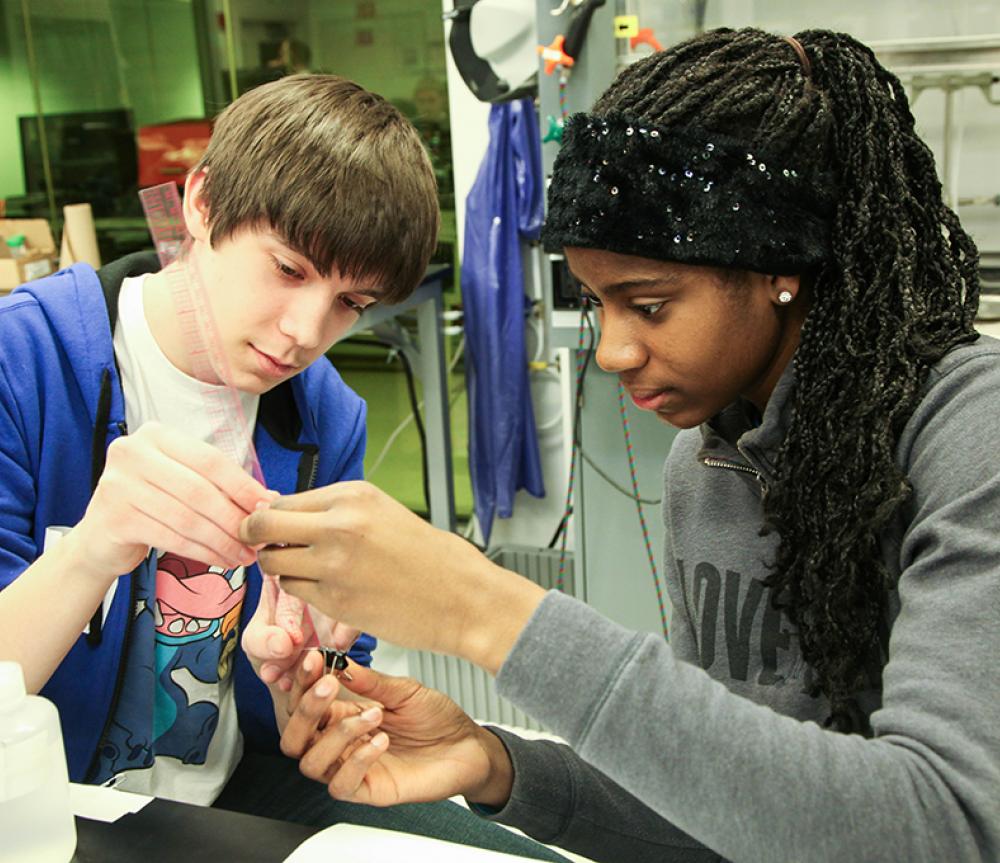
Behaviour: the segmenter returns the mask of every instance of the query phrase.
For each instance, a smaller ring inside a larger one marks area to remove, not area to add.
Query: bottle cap
[[[25,682],[22,669],[19,663],[11,661],[0,661],[0,709],[10,707],[17,703],[26,696]]]

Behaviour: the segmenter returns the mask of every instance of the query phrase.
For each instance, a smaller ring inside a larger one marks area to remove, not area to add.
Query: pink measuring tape
[[[243,466],[262,485],[266,485],[252,439],[252,429],[246,417],[238,391],[232,386],[229,368],[196,260],[189,254],[191,242],[185,226],[180,196],[175,183],[167,183],[141,190],[139,194],[163,274],[168,282],[191,362],[194,377],[201,381],[223,384],[203,392],[205,408],[217,428],[214,442],[217,447]],[[311,629],[312,637],[306,636],[304,647],[326,643],[332,640],[333,621],[280,589],[277,577],[262,572],[264,582],[263,589],[269,591],[274,604],[276,621],[297,641],[293,633]],[[346,667],[345,652],[324,647],[326,665],[342,672]]]
[[[230,384],[231,377],[207,296],[203,288],[196,261],[189,255],[190,239],[185,227],[180,196],[173,182],[141,190],[139,194],[161,266],[168,281],[193,369],[193,376],[201,381],[224,384],[205,391],[203,397],[208,414],[216,423],[217,432],[216,446],[242,465],[264,486],[264,479],[252,440],[252,431],[244,413],[239,394]],[[183,264],[172,268],[168,265],[183,260]]]

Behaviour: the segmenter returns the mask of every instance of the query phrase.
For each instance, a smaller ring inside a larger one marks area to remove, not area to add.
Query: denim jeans
[[[403,804],[383,808],[338,801],[329,796],[327,786],[302,776],[295,760],[278,755],[246,753],[233,775],[214,804],[218,808],[313,826],[324,827],[339,823],[349,823],[415,834],[495,851],[559,863],[566,863],[566,859],[538,843],[485,820],[451,801]]]

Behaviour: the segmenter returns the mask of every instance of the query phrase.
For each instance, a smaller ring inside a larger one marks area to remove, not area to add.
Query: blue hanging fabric
[[[461,275],[466,343],[469,414],[469,465],[476,517],[488,543],[495,515],[511,517],[516,490],[523,488],[538,498],[545,495],[529,382],[524,330],[530,305],[524,291],[521,251],[521,240],[537,240],[544,215],[540,139],[536,115],[530,99],[494,104],[489,115],[490,140],[487,153],[466,201],[464,245]]]

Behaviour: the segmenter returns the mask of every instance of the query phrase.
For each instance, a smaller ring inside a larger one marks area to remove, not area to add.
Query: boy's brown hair
[[[300,74],[286,77],[243,94],[217,117],[208,149],[197,168],[207,170],[204,189],[213,246],[245,227],[270,227],[292,248],[305,256],[324,278],[334,271],[380,288],[389,304],[405,299],[420,282],[435,247],[439,222],[435,177],[429,158],[414,127],[398,110],[381,97],[344,78],[331,75]]]

